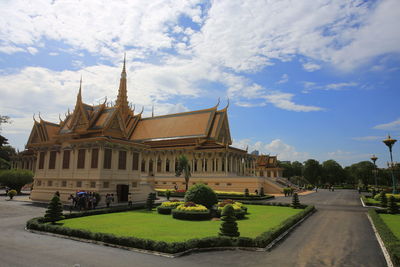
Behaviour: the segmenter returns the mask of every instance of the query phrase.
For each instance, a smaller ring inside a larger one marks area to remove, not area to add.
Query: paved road
[[[85,243],[42,235],[34,234],[24,231],[25,222],[32,217],[42,215],[45,209],[26,203],[13,201],[5,201],[5,197],[0,197],[0,266],[75,266],[115,266],[163,266],[168,265],[176,267],[185,266],[317,266],[385,266],[384,258],[366,216],[366,210],[362,208],[356,192],[347,190],[338,190],[331,192],[321,190],[317,193],[300,197],[301,202],[317,205],[318,211],[304,222],[281,243],[270,252],[223,251],[198,253],[179,258],[171,259]],[[290,201],[290,198],[280,198],[274,201]]]

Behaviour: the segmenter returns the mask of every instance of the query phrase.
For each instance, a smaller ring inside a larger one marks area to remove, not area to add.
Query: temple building
[[[191,165],[190,185],[203,182],[216,190],[242,192],[246,187],[252,192],[263,187],[266,193],[279,193],[283,187],[273,180],[282,176],[282,170],[277,167],[275,157],[251,155],[245,150],[233,147],[229,126],[228,113],[229,101],[226,107],[219,109],[219,104],[208,109],[143,118],[142,112],[136,113],[128,103],[126,71],[124,60],[117,97],[114,105],[110,105],[105,102],[98,105],[89,105],[83,102],[82,80],[81,80],[74,110],[58,123],[54,123],[43,120],[40,115],[38,122],[34,117],[34,124],[26,146],[26,150],[14,158],[13,167],[29,169],[35,172],[31,200],[48,201],[56,190],[60,192],[62,201],[67,201],[68,196],[79,190],[98,192],[103,196],[108,193],[116,195],[119,202],[127,201],[130,193],[133,201],[143,201],[148,193],[156,188],[185,189],[185,181],[183,177],[176,177],[175,172],[179,155],[186,155]]]

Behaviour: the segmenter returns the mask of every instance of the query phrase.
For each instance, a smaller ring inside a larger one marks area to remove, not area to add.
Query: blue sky
[[[207,108],[214,105],[220,96],[222,108],[230,98],[229,119],[234,145],[241,148],[257,149],[266,154],[278,155],[279,160],[334,159],[345,166],[377,155],[379,165],[383,167],[388,159],[388,150],[381,141],[389,132],[394,138],[400,139],[399,89],[400,79],[400,29],[397,25],[400,14],[400,2],[396,0],[372,1],[262,1],[222,0],[216,1],[156,0],[151,1],[37,1],[33,4],[22,1],[1,1],[0,36],[0,114],[11,116],[13,123],[3,127],[2,132],[13,146],[23,149],[33,124],[32,115],[40,112],[43,119],[56,122],[69,109],[73,109],[81,74],[83,78],[83,98],[86,103],[96,103],[106,96],[112,101],[116,96],[123,55],[127,54],[129,100],[140,110],[144,105],[146,117],[150,115],[153,103],[156,115]],[[394,159],[400,161],[400,143],[394,146]]]

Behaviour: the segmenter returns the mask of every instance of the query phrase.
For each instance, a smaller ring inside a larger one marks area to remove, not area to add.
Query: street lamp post
[[[373,162],[374,166],[374,172],[375,184],[375,188],[377,188],[377,169],[376,162],[378,158],[374,155],[370,158]]]
[[[392,153],[392,148],[394,144],[395,144],[397,140],[390,137],[390,135],[388,135],[387,139],[383,140],[383,141],[387,147],[388,146],[390,154],[391,166],[390,171],[391,169],[391,173],[392,179],[393,189],[392,193],[395,194],[396,194],[396,179],[394,175],[393,169],[394,167]]]

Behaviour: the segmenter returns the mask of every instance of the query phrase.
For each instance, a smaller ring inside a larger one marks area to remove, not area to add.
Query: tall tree
[[[322,171],[323,175],[322,179],[324,183],[335,184],[342,183],[344,180],[344,171],[341,165],[334,160],[330,160],[324,161],[322,164]]]
[[[190,165],[188,160],[186,156],[185,155],[181,155],[178,159],[178,164],[176,172],[176,177],[178,177],[182,175],[183,173],[185,180],[185,185],[186,191],[188,190],[189,178],[190,180],[191,174]]]
[[[293,176],[294,176],[293,170],[292,166],[290,162],[279,162],[279,167],[283,168],[283,177],[289,178]]]
[[[293,161],[291,165],[292,165],[293,175],[296,176],[302,176],[303,165],[302,163],[298,161]]]
[[[311,183],[315,185],[316,184],[320,184],[321,182],[321,176],[322,172],[321,171],[321,167],[318,161],[313,159],[309,159],[304,163],[303,172],[303,176]]]
[[[373,163],[369,161],[362,161],[355,164],[353,164],[348,168],[346,169],[347,173],[356,183],[360,182],[365,185],[372,184],[374,183],[374,178],[373,171],[375,167]]]

